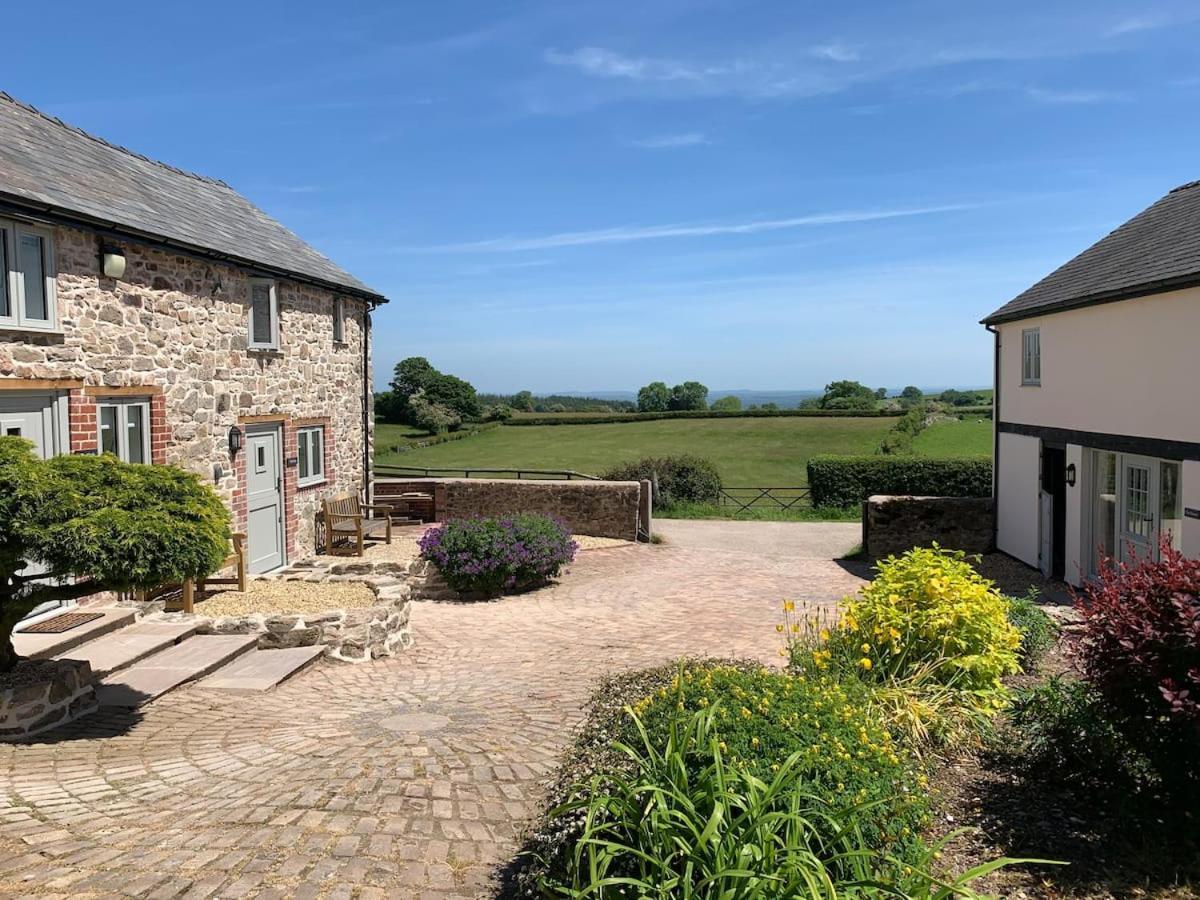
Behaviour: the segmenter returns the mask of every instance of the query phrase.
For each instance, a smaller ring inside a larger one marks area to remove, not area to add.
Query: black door
[[[1042,455],[1042,489],[1052,496],[1052,549],[1051,572],[1052,577],[1062,579],[1065,573],[1066,515],[1066,460],[1065,447],[1043,446]]]

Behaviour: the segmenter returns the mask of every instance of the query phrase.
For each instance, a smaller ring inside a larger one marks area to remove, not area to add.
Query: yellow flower
[[[782,624],[778,624],[775,626],[775,630],[779,633],[783,633],[784,629],[784,625]]]
[[[747,719],[751,717],[752,715],[751,711],[747,707],[742,707],[740,712],[741,712],[742,717]]]
[[[753,747],[759,747],[760,743],[759,739],[756,737],[752,737],[752,742],[751,742]]]
[[[859,666],[866,670],[870,670],[872,667],[872,661],[868,658],[865,657],[859,660]]]
[[[792,612],[795,610],[795,606],[794,601],[789,600],[784,602],[783,607],[784,611],[788,612]]]
[[[830,633],[828,629],[821,629],[819,636],[822,641],[828,641],[830,638]]]
[[[864,655],[870,653],[871,647],[869,643],[863,643],[861,646],[861,651]]]

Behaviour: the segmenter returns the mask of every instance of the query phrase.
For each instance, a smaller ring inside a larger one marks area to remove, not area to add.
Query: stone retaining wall
[[[976,553],[990,552],[994,549],[995,527],[994,501],[990,498],[970,498],[891,496],[871,496],[863,505],[863,549],[865,554],[874,560],[901,553],[918,546],[927,546],[935,542],[945,548]]]
[[[639,535],[639,498],[643,487],[637,482],[618,482],[575,480],[533,480],[460,478],[404,479],[378,478],[375,483],[375,502],[383,504],[391,496],[414,491],[434,494],[435,514],[439,521],[472,516],[497,516],[518,513],[540,513],[554,516],[565,521],[573,533],[635,541]]]
[[[409,628],[410,601],[414,593],[413,585],[402,577],[408,569],[398,564],[381,563],[361,564],[308,569],[294,567],[276,576],[283,579],[311,582],[340,581],[356,581],[367,585],[376,595],[377,603],[368,607],[329,610],[311,613],[261,613],[198,619],[199,634],[259,634],[257,647],[264,650],[324,645],[327,658],[357,663],[394,655],[412,644]]]
[[[86,660],[24,660],[9,676],[16,686],[0,688],[0,740],[12,741],[28,737],[69,722],[95,711],[98,705],[93,686],[90,665]]]

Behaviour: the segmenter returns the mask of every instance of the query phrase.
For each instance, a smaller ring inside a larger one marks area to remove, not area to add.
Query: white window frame
[[[0,328],[28,331],[45,331],[54,332],[59,330],[57,310],[56,281],[53,234],[52,229],[14,220],[0,219],[0,278],[2,282],[0,289],[8,304],[8,315],[0,315]],[[21,238],[25,233],[41,238],[43,251],[42,261],[47,319],[29,319],[25,313],[24,280],[21,276],[19,247]]]
[[[103,453],[103,408],[110,407],[116,410],[116,422],[117,432],[116,439],[117,451],[116,456],[124,462],[130,462],[128,429],[129,429],[129,408],[140,407],[142,411],[142,458],[144,463],[151,464],[151,406],[149,397],[97,397],[96,405],[97,451]]]
[[[335,297],[333,301],[333,339],[334,343],[345,343],[344,315],[345,313],[345,300],[341,297]]]
[[[297,433],[298,464],[297,469],[297,487],[307,487],[325,483],[327,479],[324,466],[325,432],[325,425],[311,425],[298,428]],[[307,461],[309,475],[300,477],[300,461]],[[305,440],[306,435],[314,436],[315,440]],[[315,471],[314,462],[319,466],[319,471]]]
[[[1022,344],[1021,348],[1022,374],[1021,385],[1026,386],[1041,386],[1041,361],[1040,328],[1022,329]]]
[[[251,278],[250,283],[250,292],[248,308],[248,321],[247,344],[249,350],[279,350],[279,316],[277,286],[275,280],[267,278]],[[253,293],[255,286],[265,286],[269,289],[270,327],[270,339],[266,342],[255,341],[255,313]]]

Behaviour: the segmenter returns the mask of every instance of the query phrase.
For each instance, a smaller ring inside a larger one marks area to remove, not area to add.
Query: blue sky
[[[1194,2],[915,0],[911,2],[723,2],[648,0],[635,4],[543,2],[144,4],[56,4],[52,41],[9,41],[0,60],[1,88],[75,124],[172,164],[224,179],[393,301],[377,316],[376,371],[382,384],[396,359],[418,354],[488,390],[621,389],[693,378],[724,388],[807,388],[846,376],[875,385],[987,384],[991,342],[977,320],[1178,183],[1200,178],[1200,6]],[[46,34],[45,5],[18,4],[5,11],[9,34]]]

